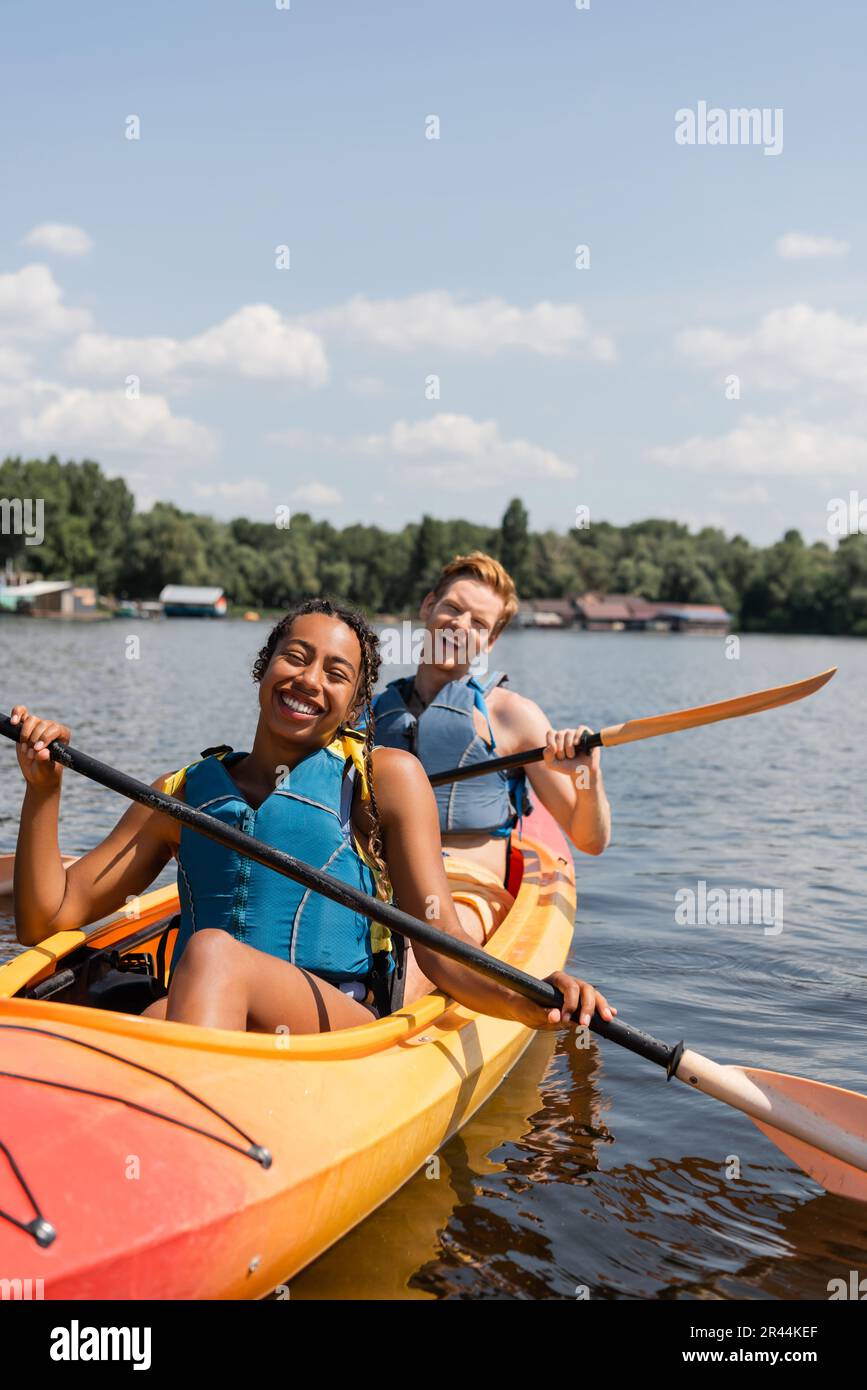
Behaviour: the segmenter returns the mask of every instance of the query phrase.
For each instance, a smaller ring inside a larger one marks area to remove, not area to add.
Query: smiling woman
[[[102,843],[65,870],[56,841],[62,767],[47,754],[52,739],[70,742],[70,730],[15,707],[12,721],[22,726],[17,755],[28,786],[21,818],[15,882],[17,930],[21,941],[32,946],[57,931],[76,929],[117,910],[147,887],[173,856],[177,860],[180,921],[168,993],[145,1009],[146,1016],[210,1027],[265,1032],[313,1033],[355,1026],[396,1008],[397,944],[386,929],[357,910],[287,881],[243,853],[201,835],[150,805],[134,804]],[[152,785],[277,849],[300,857],[351,888],[384,901],[395,895],[404,911],[471,945],[459,921],[442,858],[436,801],[419,760],[399,748],[375,748],[371,698],[381,663],[376,635],[359,612],[324,599],[312,599],[291,610],[273,629],[252,668],[259,696],[259,716],[251,752],[234,752],[223,744]],[[580,1007],[582,1022],[589,1022],[598,997],[588,984],[557,972],[550,978],[565,995],[564,1008],[547,1011],[419,943],[415,954],[426,979],[473,1010],[539,1027],[558,1026]],[[350,737],[350,725],[364,716],[364,733]],[[605,999],[598,996],[599,1011],[610,1018]]]

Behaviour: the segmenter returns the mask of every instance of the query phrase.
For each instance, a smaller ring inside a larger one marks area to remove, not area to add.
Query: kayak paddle
[[[799,700],[815,692],[832,678],[838,668],[833,667],[817,675],[800,681],[702,706],[629,721],[606,728],[597,733],[584,733],[576,745],[576,754],[586,754],[598,747],[611,747],[760,712]],[[478,776],[543,760],[545,748],[534,749],[430,775],[430,782],[434,786]]]
[[[669,1045],[616,1018],[607,1022],[595,1013],[590,1025],[592,1031],[665,1069],[668,1075],[747,1114],[784,1153],[828,1191],[867,1202],[867,1096],[807,1079],[748,1067],[722,1066],[680,1044]],[[563,1007],[563,995],[558,989],[398,909],[344,884],[329,875],[107,765],[56,740],[48,746],[53,760],[155,811],[165,813],[202,834],[265,865],[343,905],[347,906],[511,989],[546,1009]],[[20,727],[0,714],[0,733],[17,743]]]
[[[582,735],[577,750],[582,754],[601,746],[609,747],[758,712],[793,702],[813,693],[830,680],[838,668],[832,667],[816,676],[801,681],[712,704],[631,721],[604,729],[598,733]],[[537,748],[486,762],[436,773],[429,777],[431,784],[435,786],[543,760],[544,748]],[[0,856],[0,896],[11,893],[14,855]],[[341,730],[344,736],[363,742],[364,732],[345,726]]]

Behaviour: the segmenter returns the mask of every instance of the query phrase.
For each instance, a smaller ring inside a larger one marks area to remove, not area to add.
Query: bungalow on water
[[[175,585],[166,585],[160,594],[160,599],[165,617],[225,617],[227,610],[227,601],[222,588],[214,587]]]
[[[84,620],[101,618],[106,615],[98,611],[96,590],[91,587],[74,585],[72,581],[33,580],[28,582],[14,583],[0,585],[0,612],[13,613],[35,617],[47,617]]]
[[[659,631],[726,634],[732,625],[732,615],[719,605],[682,603],[667,601],[648,601],[638,596],[589,592],[575,597],[577,620],[586,631]]]

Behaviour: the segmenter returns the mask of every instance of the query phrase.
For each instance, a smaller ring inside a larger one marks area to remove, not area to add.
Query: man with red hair
[[[519,607],[513,580],[497,560],[479,551],[450,560],[422,602],[420,613],[425,629],[425,646],[414,676],[393,680],[374,702],[376,742],[414,751],[430,774],[545,746],[545,758],[510,773],[498,771],[437,787],[443,850],[449,860],[449,872],[461,925],[482,944],[503,918],[513,899],[506,888],[510,837],[527,803],[527,782],[578,850],[598,856],[610,841],[610,810],[603,783],[599,750],[578,755],[575,748],[585,726],[555,730],[539,704],[505,687],[506,673],[487,670],[487,655]],[[408,972],[407,1000],[423,991]]]

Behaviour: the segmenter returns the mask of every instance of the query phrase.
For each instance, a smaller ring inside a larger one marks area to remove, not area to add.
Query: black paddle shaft
[[[47,746],[54,761],[154,811],[165,813],[193,830],[292,879],[346,907],[358,911],[411,940],[427,946],[547,1009],[562,1007],[564,997],[558,989],[406,913],[391,904],[373,898],[298,859],[260,841],[187,804],[105,764],[56,739]],[[671,1074],[679,1060],[682,1044],[672,1047],[615,1018],[608,1022],[595,1013],[589,1027],[595,1032],[665,1068]],[[0,713],[0,734],[18,743],[20,727]]]
[[[435,786],[484,775],[501,770],[509,770],[526,764],[543,760],[545,748],[538,748],[482,762],[432,774],[429,778],[431,785]],[[576,755],[586,755],[594,749],[603,746],[603,740],[601,734],[584,732],[576,743]]]

